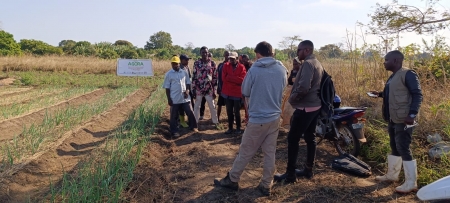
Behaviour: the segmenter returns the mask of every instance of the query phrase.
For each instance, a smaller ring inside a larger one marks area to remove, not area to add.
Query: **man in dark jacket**
[[[415,119],[419,111],[423,97],[419,80],[416,72],[402,66],[404,55],[399,51],[395,50],[388,53],[385,57],[384,65],[386,70],[394,72],[387,81],[383,92],[371,91],[373,95],[383,98],[383,106],[382,111],[383,117],[388,124],[388,131],[390,139],[391,155],[388,155],[388,170],[386,174],[382,176],[377,176],[375,180],[382,181],[397,181],[403,163],[405,178],[405,182],[395,190],[400,193],[408,193],[417,190],[417,161],[413,159],[410,147],[412,140],[412,135],[413,127],[415,123]]]
[[[274,180],[277,181],[285,180],[286,183],[295,183],[297,176],[302,176],[308,178],[312,178],[316,149],[315,130],[319,113],[321,106],[321,100],[319,97],[320,84],[323,73],[323,67],[313,54],[314,48],[313,44],[310,40],[305,40],[298,45],[297,54],[299,60],[304,60],[294,82],[291,94],[288,101],[295,110],[291,119],[290,130],[288,134],[288,161],[286,171],[284,174],[278,174],[274,176]],[[304,164],[303,169],[296,172],[296,165],[300,138],[304,135],[305,142],[307,143],[306,163]]]

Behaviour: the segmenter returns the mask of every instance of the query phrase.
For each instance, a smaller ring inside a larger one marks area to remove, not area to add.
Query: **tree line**
[[[65,55],[98,57],[104,59],[108,59],[125,58],[129,59],[144,58],[169,59],[174,54],[186,54],[194,58],[199,57],[200,47],[196,47],[189,41],[184,47],[177,45],[173,45],[170,33],[162,31],[157,32],[150,36],[143,49],[138,47],[126,40],[118,40],[114,42],[103,42],[93,43],[86,41],[62,40],[58,44],[58,46],[53,46],[43,41],[31,39],[23,39],[18,42],[15,41],[13,35],[1,29],[0,34],[0,56],[4,56],[28,54],[40,56],[45,55]],[[281,49],[275,49],[276,58],[283,61],[294,58],[297,44],[302,40],[298,35],[293,37],[285,37],[279,44]],[[241,54],[247,54],[251,58],[255,58],[254,47],[245,47],[239,49],[235,48],[232,44],[228,44],[221,48],[210,48],[209,50],[215,58],[219,58],[223,56],[224,51],[235,51]],[[340,58],[346,54],[337,44],[330,44],[324,46],[317,50],[321,54],[329,58]]]

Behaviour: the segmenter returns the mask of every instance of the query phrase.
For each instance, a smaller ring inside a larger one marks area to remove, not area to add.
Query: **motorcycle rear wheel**
[[[335,145],[338,151],[342,151],[340,153],[346,152],[345,153],[351,154],[355,157],[359,155],[360,151],[361,143],[348,125],[342,125],[338,127],[338,133],[340,134],[339,138],[336,142],[335,140]]]

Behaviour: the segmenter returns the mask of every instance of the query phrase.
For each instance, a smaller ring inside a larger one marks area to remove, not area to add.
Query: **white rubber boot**
[[[402,164],[402,159],[400,156],[388,155],[388,170],[386,174],[382,176],[376,176],[375,180],[380,181],[394,181],[392,182],[398,181],[398,177],[401,170]]]
[[[409,193],[415,191],[417,191],[417,164],[416,160],[411,160],[413,161],[403,161],[403,164],[405,176],[405,182],[400,186],[396,187],[396,192],[403,193]]]

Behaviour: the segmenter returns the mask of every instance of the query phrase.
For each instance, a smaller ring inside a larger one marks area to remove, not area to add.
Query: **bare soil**
[[[79,162],[90,155],[93,150],[101,146],[105,141],[110,133],[114,131],[122,122],[126,120],[128,115],[143,102],[146,100],[152,91],[142,89],[128,96],[123,100],[107,111],[94,117],[88,122],[81,126],[65,134],[62,138],[55,142],[51,148],[45,152],[28,160],[19,167],[14,172],[0,178],[0,202],[26,202],[24,201],[36,202],[43,201],[43,199],[50,189],[50,182],[57,184],[62,178],[64,172],[70,172],[76,169]]]
[[[176,139],[171,138],[169,131],[169,113],[167,109],[161,122],[153,135],[152,142],[148,144],[140,161],[134,173],[134,179],[124,194],[125,201],[134,202],[420,202],[414,194],[404,195],[396,194],[393,189],[401,183],[376,183],[373,177],[382,173],[378,170],[374,170],[374,175],[367,178],[357,177],[332,169],[331,164],[338,154],[331,144],[324,142],[318,146],[314,179],[299,179],[297,183],[288,185],[280,183],[274,184],[271,196],[265,197],[256,189],[261,177],[263,156],[260,150],[248,165],[240,180],[240,190],[236,192],[228,189],[214,186],[213,182],[214,178],[224,178],[230,169],[238,152],[241,135],[225,135],[223,130],[214,130],[211,121],[200,121],[200,131],[196,133],[189,133],[185,130],[182,131],[182,136]],[[276,155],[277,173],[284,173],[287,160],[287,130],[280,130]],[[301,140],[298,165],[305,161],[306,145]],[[206,118],[210,114],[206,108]],[[221,121],[226,127],[226,120]],[[224,112],[222,118],[226,117]]]
[[[14,136],[18,135],[23,132],[24,127],[28,127],[32,124],[37,125],[41,124],[46,114],[51,114],[61,109],[67,108],[68,106],[75,107],[87,103],[93,102],[97,100],[109,90],[105,89],[99,89],[94,91],[71,99],[60,102],[52,106],[45,108],[40,109],[36,111],[10,119],[0,121],[0,132],[2,132],[0,135],[0,143],[4,141],[11,140]]]
[[[12,78],[3,78],[5,79],[0,79],[0,86],[5,86],[13,84],[16,79]]]

